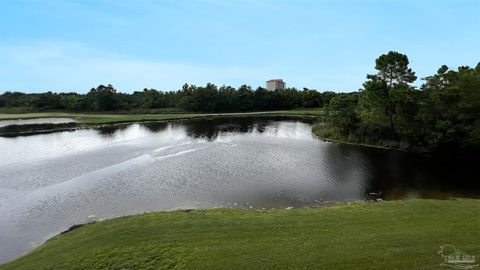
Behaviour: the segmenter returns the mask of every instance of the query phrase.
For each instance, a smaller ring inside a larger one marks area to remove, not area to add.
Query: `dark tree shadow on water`
[[[119,132],[126,130],[129,126],[128,124],[122,124],[118,125],[107,125],[95,128],[94,129],[97,133],[98,134],[105,138],[112,138]]]
[[[142,123],[141,126],[145,128],[149,131],[153,133],[157,133],[163,131],[168,128],[169,123],[167,122],[148,122],[146,123]]]
[[[251,133],[255,131],[259,133],[264,133],[267,127],[276,121],[282,121],[293,120],[298,121],[298,119],[286,117],[231,117],[229,118],[197,119],[183,122],[177,124],[184,126],[187,132],[187,136],[196,139],[203,139],[209,141],[214,141],[221,133],[235,133],[240,134]]]

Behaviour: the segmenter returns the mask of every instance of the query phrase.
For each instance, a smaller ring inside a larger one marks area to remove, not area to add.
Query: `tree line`
[[[436,74],[423,78],[424,82],[419,89],[411,85],[417,78],[416,74],[409,66],[409,60],[406,55],[392,51],[381,56],[374,62],[377,73],[368,75],[362,89],[358,92],[335,95],[327,106],[327,115],[323,124],[316,127],[316,132],[321,136],[361,143],[376,144],[400,148],[447,149],[480,149],[480,62],[476,67],[462,66],[454,70],[444,65],[439,68]]]
[[[0,108],[14,108],[25,107],[37,111],[47,110],[86,111],[127,111],[142,110],[147,112],[155,109],[170,108],[192,112],[238,112],[291,109],[296,108],[323,108],[325,113],[321,122],[315,126],[314,132],[321,137],[369,144],[374,144],[398,148],[420,148],[424,149],[455,148],[480,149],[480,63],[475,67],[463,66],[453,69],[442,65],[436,73],[423,79],[424,83],[419,88],[412,85],[417,79],[415,72],[409,67],[409,60],[406,55],[392,51],[376,59],[375,66],[377,73],[367,75],[365,83],[359,91],[350,93],[320,92],[315,90],[290,88],[283,90],[269,91],[261,87],[254,90],[250,86],[244,85],[236,89],[230,86],[218,86],[209,83],[205,87],[185,84],[180,90],[166,92],[153,89],[146,89],[128,94],[119,92],[111,85],[101,85],[90,90],[87,94],[50,92],[38,94],[28,94],[17,92],[6,92],[0,96]]]
[[[172,108],[192,112],[237,112],[292,109],[297,108],[315,108],[322,107],[329,103],[330,99],[337,94],[329,91],[321,93],[315,90],[307,89],[300,90],[293,88],[289,88],[282,90],[269,91],[261,87],[254,90],[250,86],[242,85],[237,89],[230,86],[218,86],[209,83],[205,86],[198,86],[185,84],[180,90],[166,92],[153,89],[145,89],[141,91],[136,91],[131,94],[118,92],[112,85],[101,85],[90,90],[87,94],[69,93],[55,93],[51,92],[36,94],[29,94],[18,92],[6,92],[0,96],[0,106],[9,108],[22,107],[30,108],[35,111],[62,110],[81,112],[82,111],[117,111],[142,110],[147,111],[153,109]]]

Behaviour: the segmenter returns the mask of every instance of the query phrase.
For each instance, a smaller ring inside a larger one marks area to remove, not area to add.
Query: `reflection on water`
[[[56,124],[67,123],[76,122],[76,120],[69,118],[37,118],[33,119],[26,119],[6,120],[0,120],[0,127],[2,127],[12,125],[17,125],[38,124]]]
[[[433,157],[328,143],[315,139],[311,133],[311,124],[296,120],[268,118],[220,118],[222,119],[113,125],[99,128],[0,139],[0,244],[0,262],[11,259],[74,224],[83,223],[89,215],[106,218],[151,211],[185,208],[239,207],[246,208],[266,208],[315,206],[327,203],[363,200],[380,196],[384,198],[426,197],[433,198],[446,195],[479,197],[478,183],[473,169],[467,166],[448,163]]]

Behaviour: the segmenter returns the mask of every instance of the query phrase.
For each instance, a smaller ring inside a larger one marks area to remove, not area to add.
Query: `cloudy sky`
[[[73,91],[85,92],[96,85],[110,83],[123,92],[152,88],[163,90],[177,90],[185,83],[201,85],[210,82],[220,85],[238,86],[248,84],[254,87],[263,86],[266,79],[283,78],[289,86],[338,91],[355,91],[360,88],[366,73],[373,73],[375,57],[392,49],[407,54],[414,69],[420,77],[432,74],[444,63],[452,67],[463,65],[475,66],[480,60],[480,2],[476,0],[349,0],[143,0],[76,0],[0,0],[0,92],[9,91],[39,92],[44,91]]]

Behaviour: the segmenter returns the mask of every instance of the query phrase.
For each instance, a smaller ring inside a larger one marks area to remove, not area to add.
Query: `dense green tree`
[[[409,62],[407,56],[396,52],[390,52],[379,57],[376,61],[377,74],[368,76],[363,89],[360,90],[358,103],[353,99],[348,101],[348,96],[338,95],[332,98],[328,107],[327,121],[339,131],[346,139],[366,143],[380,144],[395,147],[421,147],[429,149],[480,149],[480,64],[473,68],[466,66],[460,67],[456,70],[451,70],[446,66],[440,67],[435,75],[424,78],[425,82],[419,91],[410,85],[416,78],[415,74],[408,66]]]
[[[331,99],[337,95],[338,94],[332,91],[326,91],[319,94],[321,94],[321,100],[320,107],[324,107],[328,105],[329,104]]]
[[[209,112],[216,112],[219,98],[219,94],[218,89],[214,84],[209,83],[204,87],[198,87],[193,93],[193,97],[195,102],[195,106],[194,110],[196,111]]]
[[[100,85],[96,88],[92,88],[87,95],[90,100],[91,104],[93,110],[98,111],[113,111],[121,108],[121,100],[117,94],[116,89],[110,84],[106,86]]]
[[[145,89],[142,93],[142,100],[140,101],[141,107],[146,108],[162,108],[173,107],[174,105],[174,101],[173,103],[171,99],[169,93],[161,92],[154,89]]]
[[[220,87],[219,90],[217,106],[217,111],[220,112],[231,112],[235,111],[236,106],[235,93],[236,89],[232,87],[223,85],[225,86]]]
[[[332,124],[340,128],[342,132],[346,133],[350,133],[355,130],[358,126],[359,120],[356,110],[358,103],[358,97],[357,93],[346,93],[337,95],[331,99],[327,108],[328,110],[328,121]]]
[[[426,83],[421,87],[423,93],[420,110],[417,118],[422,124],[424,134],[426,143],[433,146],[440,146],[471,147],[480,145],[480,64],[474,68],[466,67],[460,67],[456,70],[449,70],[447,66],[442,66],[435,75],[426,78]]]
[[[310,90],[306,88],[305,87],[301,93],[301,106],[305,108],[317,108],[322,106],[323,105],[322,94],[319,92],[314,90]]]
[[[254,104],[255,104],[254,98],[254,94],[251,87],[246,85],[242,85],[235,93],[235,99],[237,111],[250,111],[255,110]]]
[[[64,109],[65,107],[61,102],[61,96],[57,94],[55,94],[51,92],[47,92],[47,93],[40,94],[37,99],[33,101],[33,106],[43,109]]]
[[[270,91],[259,86],[254,92],[250,86],[243,85],[237,89],[230,86],[223,86],[219,88],[211,83],[204,86],[198,86],[185,84],[180,91],[165,92],[154,89],[145,89],[141,91],[136,91],[131,94],[119,93],[110,85],[101,85],[92,89],[85,95],[74,93],[54,93],[50,92],[39,94],[30,94],[6,92],[0,96],[0,107],[32,107],[38,110],[109,111],[136,109],[146,110],[177,107],[183,110],[195,112],[237,112],[246,111],[279,110],[295,108],[306,108],[321,107],[328,103],[331,98],[335,96],[334,92],[321,93],[314,90],[305,89],[302,91],[292,88],[281,90]]]
[[[398,106],[398,97],[410,89],[414,89],[410,86],[416,79],[415,73],[408,67],[409,61],[407,56],[398,52],[390,51],[389,53],[381,55],[375,62],[375,68],[378,72],[372,75],[367,75],[368,80],[364,83],[360,103],[360,115],[365,122],[382,126],[389,126],[392,133],[395,129],[395,125]]]
[[[33,102],[36,98],[33,93],[29,95],[24,93],[18,92],[12,92],[8,91],[3,94],[2,95],[2,99],[4,100],[3,105],[6,107],[27,107],[32,106]]]
[[[80,95],[76,93],[69,93],[67,94],[60,94],[61,98],[61,102],[64,108],[64,109],[68,110],[77,111],[84,111],[89,109],[89,105],[88,100],[85,95]]]

